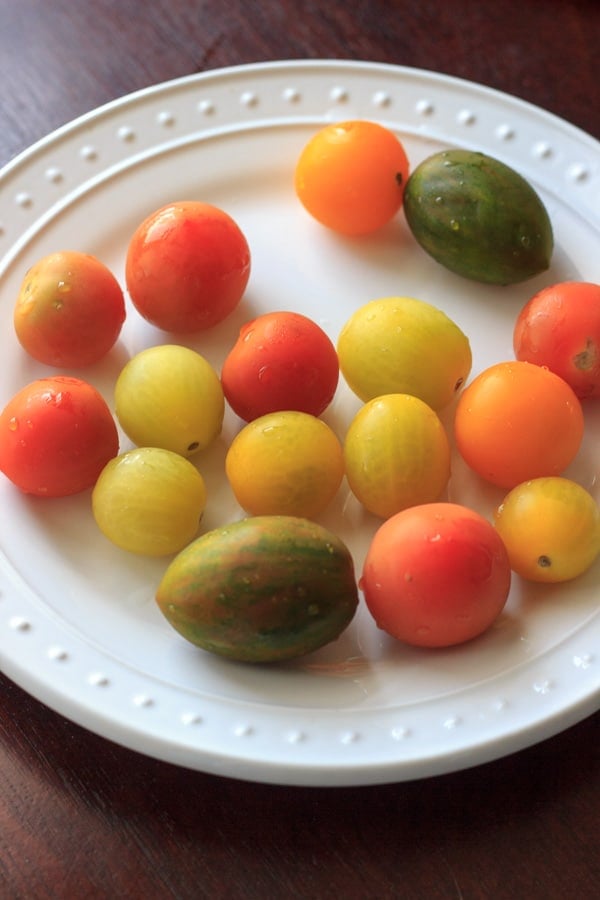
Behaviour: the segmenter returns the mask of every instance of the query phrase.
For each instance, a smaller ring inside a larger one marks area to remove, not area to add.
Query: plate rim
[[[523,727],[516,741],[514,733],[495,738],[488,746],[482,746],[474,759],[471,746],[456,747],[452,753],[439,757],[428,767],[415,763],[403,766],[402,760],[384,764],[360,763],[352,756],[345,761],[339,760],[337,770],[328,765],[295,762],[292,769],[280,759],[278,771],[272,760],[265,763],[240,750],[237,756],[216,758],[208,768],[206,757],[193,766],[186,753],[155,736],[149,740],[161,759],[219,774],[281,784],[301,784],[318,786],[333,783],[358,785],[412,779],[452,771],[492,760],[536,743],[574,724],[597,710],[600,702],[600,683],[594,690],[588,692],[565,711],[542,715],[537,724]],[[462,78],[429,70],[363,60],[325,59],[279,60],[225,67],[184,76],[151,85],[110,101],[73,119],[43,137],[18,154],[0,169],[0,186],[38,154],[90,124],[117,111],[150,99],[216,79],[231,78],[242,81],[249,73],[259,73],[324,70],[342,73],[349,69],[380,74],[385,77],[415,77],[428,83],[448,85],[486,97],[491,97],[531,113],[588,145],[594,153],[600,152],[600,142],[577,126],[518,97]],[[2,653],[2,670],[34,697],[64,715],[67,708],[71,709],[73,720],[101,736],[108,736],[94,728],[79,701],[51,685],[47,691],[40,690],[40,684],[21,665],[18,658],[8,658],[7,666]],[[113,721],[113,740],[141,753],[147,752],[128,733],[126,727]],[[27,635],[32,630],[13,616],[10,625],[14,634]],[[3,552],[0,569],[7,565]],[[0,274],[6,256],[0,257]],[[94,716],[106,714],[96,710]]]

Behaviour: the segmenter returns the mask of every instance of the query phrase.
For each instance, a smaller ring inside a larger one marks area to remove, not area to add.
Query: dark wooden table
[[[50,898],[367,898],[523,900],[529,898],[592,900],[600,890],[598,831],[600,806],[599,719],[597,715],[540,744],[506,758],[465,771],[420,781],[372,787],[290,788],[249,783],[188,771],[126,750],[62,718],[0,674],[0,898]],[[371,60],[425,68],[480,82],[537,104],[600,138],[600,4],[595,0],[422,0],[375,0],[351,2],[220,0],[0,0],[0,165],[55,128],[101,104],[156,82],[224,66],[281,58],[342,58]]]

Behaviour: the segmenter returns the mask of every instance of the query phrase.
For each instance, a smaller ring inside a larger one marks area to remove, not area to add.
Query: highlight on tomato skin
[[[401,208],[409,172],[409,162],[404,146],[394,133],[379,123],[357,119],[327,125],[312,136],[303,149],[297,161],[294,176],[295,191],[301,203],[310,215],[323,225],[341,234],[356,236],[370,234],[386,225]]]
[[[600,283],[570,281],[547,286],[530,298],[519,314],[515,323],[513,337],[514,352],[517,359],[546,367],[564,379],[581,399],[600,397]]]
[[[119,439],[116,424],[106,401],[94,387],[81,379],[68,376],[56,376],[39,379],[24,387],[13,396],[0,415],[0,469],[22,492],[43,497],[60,497],[78,493],[93,486],[105,464],[119,452]]]
[[[409,645],[426,648],[447,647],[466,642],[480,635],[490,628],[505,607],[511,586],[511,570],[506,547],[491,523],[472,509],[455,503],[437,502],[408,508],[386,520],[375,533],[367,552],[359,585],[363,591],[367,606],[379,628],[398,640]]]

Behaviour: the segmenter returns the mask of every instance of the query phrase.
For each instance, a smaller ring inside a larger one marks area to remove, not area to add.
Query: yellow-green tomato
[[[122,428],[133,443],[140,447],[158,447],[176,452],[187,457],[207,447],[221,432],[224,414],[224,396],[219,377],[213,367],[202,355],[187,347],[171,344],[149,347],[132,357],[122,370],[115,385],[115,413]]]
[[[507,548],[512,569],[525,579],[538,582],[563,582],[579,576],[590,567],[600,552],[600,511],[596,502],[589,492],[576,482],[564,477],[540,477],[520,484],[510,491],[495,512],[495,526]]]
[[[206,489],[204,480],[194,465],[181,455],[159,448],[137,448],[121,454],[110,461],[101,472],[92,493],[92,507],[95,520],[103,534],[115,545],[132,553],[156,557],[177,553],[196,537],[206,502]]]

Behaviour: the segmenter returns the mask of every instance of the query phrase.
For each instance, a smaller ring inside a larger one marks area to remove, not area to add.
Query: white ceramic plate
[[[600,281],[600,151],[597,141],[555,117],[515,99],[472,84],[426,72],[373,64],[310,61],[255,65],[212,72],[151,88],[113,103],[71,123],[29,149],[0,172],[0,300],[2,317],[0,403],[45,370],[24,356],[11,330],[12,306],[27,266],[49,251],[68,248],[95,253],[122,279],[128,237],[145,215],[172,199],[199,198],[220,205],[235,217],[247,235],[253,254],[253,273],[245,300],[227,323],[189,342],[218,366],[243,320],[261,311],[286,307],[310,314],[334,337],[352,310],[378,295],[409,294],[442,307],[470,335],[476,371],[511,354],[512,322],[525,300],[544,284],[569,279]],[[427,653],[396,645],[377,630],[363,606],[340,641],[296,663],[272,669],[228,663],[194,648],[172,631],[155,607],[152,594],[167,563],[132,558],[108,544],[92,522],[88,494],[56,502],[27,499],[2,477],[0,484],[0,658],[4,672],[38,699],[96,733],[151,756],[214,773],[267,782],[314,785],[364,784],[417,778],[468,767],[517,750],[568,727],[597,708],[599,689],[598,565],[574,583],[553,589],[525,587],[516,579],[505,613],[487,635],[463,647]],[[507,289],[479,286],[448,273],[419,251],[401,217],[378,236],[356,242],[336,237],[313,222],[296,202],[291,183],[294,162],[308,137],[324,123],[354,117],[377,119],[399,133],[413,165],[439,148],[459,146],[484,150],[518,169],[541,193],[554,223],[556,246],[552,270],[526,284]],[[103,391],[110,402],[116,374],[130,354],[167,338],[130,312],[120,343],[104,362],[81,374]],[[197,463],[213,487],[204,527],[241,516],[221,476],[224,447],[240,423],[228,416],[222,440]],[[367,543],[377,525],[344,491],[323,520],[349,543],[359,571]],[[597,407],[588,407],[586,443],[570,473],[598,496],[600,418]],[[456,459],[449,497],[489,513],[499,494],[479,484]],[[342,384],[326,419],[342,431],[358,403]]]

